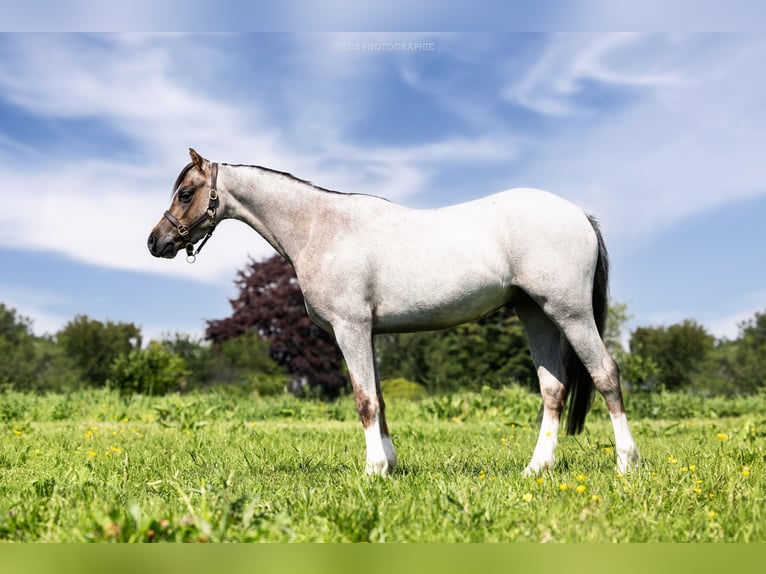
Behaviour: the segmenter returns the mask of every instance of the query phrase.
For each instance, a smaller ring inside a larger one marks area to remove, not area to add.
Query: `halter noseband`
[[[219,198],[217,190],[218,163],[212,163],[211,170],[211,180],[209,194],[209,203],[206,212],[202,214],[195,219],[187,226],[183,224],[172,214],[168,211],[165,211],[164,216],[176,229],[181,237],[186,240],[185,248],[187,255],[186,259],[188,263],[194,263],[202,248],[212,235],[217,223],[216,220],[216,212],[219,202]],[[195,251],[194,244],[187,240],[190,232],[206,221],[209,221],[209,227],[207,233]]]

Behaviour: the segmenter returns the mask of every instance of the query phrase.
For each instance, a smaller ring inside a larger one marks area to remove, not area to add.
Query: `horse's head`
[[[181,171],[174,185],[172,203],[152,231],[147,242],[149,250],[154,257],[173,258],[182,247],[186,250],[188,260],[192,262],[206,240],[211,235],[216,224],[216,212],[219,202],[216,184],[218,165],[205,159],[194,150],[190,149],[191,162]],[[204,238],[203,243],[194,252],[194,243]]]

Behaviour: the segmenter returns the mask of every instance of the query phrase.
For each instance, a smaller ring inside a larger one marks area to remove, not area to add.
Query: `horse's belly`
[[[430,330],[441,329],[481,318],[504,304],[512,297],[513,288],[505,286],[499,281],[490,284],[478,282],[464,285],[433,283],[421,280],[416,280],[407,285],[386,293],[379,293],[374,310],[374,331],[379,333]]]

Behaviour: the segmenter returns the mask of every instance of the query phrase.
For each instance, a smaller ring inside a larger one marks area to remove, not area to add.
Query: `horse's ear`
[[[206,160],[197,152],[191,148],[189,150],[190,156],[192,160],[193,165],[200,171],[205,171],[203,170]]]

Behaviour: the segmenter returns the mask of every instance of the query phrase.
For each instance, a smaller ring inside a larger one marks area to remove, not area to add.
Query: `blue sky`
[[[633,326],[696,319],[718,336],[735,337],[739,322],[766,308],[766,273],[763,224],[766,214],[766,165],[762,146],[766,127],[766,36],[759,34],[123,34],[92,35],[0,33],[0,301],[33,319],[36,333],[53,333],[79,313],[103,320],[136,322],[148,338],[175,331],[202,334],[206,320],[227,316],[236,270],[273,252],[256,234],[238,222],[225,222],[195,264],[152,259],[145,247],[146,235],[168,205],[171,184],[187,160],[190,145],[214,161],[263,165],[286,171],[331,189],[377,194],[412,207],[437,207],[520,186],[540,187],[568,198],[600,218],[612,257],[612,297],[629,305]],[[418,49],[397,50],[407,43],[425,44]]]

